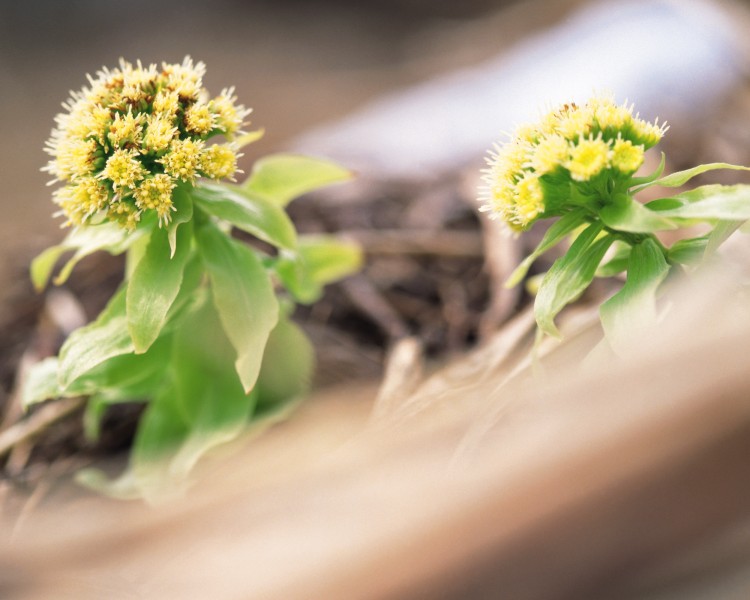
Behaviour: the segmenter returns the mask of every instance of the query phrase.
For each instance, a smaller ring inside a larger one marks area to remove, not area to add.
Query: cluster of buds
[[[135,66],[121,59],[119,68],[101,70],[95,78],[89,77],[90,86],[71,94],[71,99],[63,105],[66,111],[58,115],[46,149],[53,158],[44,169],[66,185],[55,192],[54,199],[68,220],[66,225],[81,225],[106,219],[114,221],[129,229],[134,229],[144,213],[156,212],[160,226],[169,223],[173,209],[172,192],[179,183],[194,184],[197,177],[203,176],[214,179],[231,178],[237,170],[238,149],[230,142],[241,130],[250,111],[237,103],[232,88],[211,99],[202,83],[206,65],[194,62],[188,57],[181,63],[143,66],[139,61]],[[226,143],[207,145],[206,140],[217,135],[224,136]]]
[[[605,96],[591,100],[583,106],[567,104],[546,114],[538,124],[521,127],[507,143],[495,146],[488,159],[488,167],[484,172],[481,199],[482,209],[502,219],[515,231],[526,230],[539,218],[561,214],[569,204],[577,199],[589,197],[606,198],[619,183],[626,184],[643,163],[645,151],[658,143],[666,132],[666,126],[648,122],[633,114],[633,106],[615,104],[611,97]]]

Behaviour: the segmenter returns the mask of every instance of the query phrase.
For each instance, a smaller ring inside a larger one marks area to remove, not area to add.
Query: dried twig
[[[440,231],[417,229],[408,230],[389,229],[385,230],[351,230],[346,233],[359,242],[367,254],[390,255],[401,256],[406,255],[429,255],[466,258],[474,258],[481,257],[484,252],[481,239],[476,231],[468,231],[446,230]]]
[[[17,423],[0,433],[0,457],[5,455],[17,445],[27,441],[46,430],[49,426],[65,417],[83,406],[85,399],[79,397],[59,400],[43,406],[27,418]]]

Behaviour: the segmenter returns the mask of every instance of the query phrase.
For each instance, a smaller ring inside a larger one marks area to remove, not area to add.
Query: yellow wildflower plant
[[[644,163],[645,152],[660,142],[667,129],[666,124],[643,120],[629,104],[617,104],[611,95],[600,95],[579,106],[570,102],[543,115],[538,123],[519,126],[509,141],[490,150],[480,192],[481,208],[516,232],[527,230],[539,219],[556,218],[538,244],[509,277],[506,286],[511,287],[521,282],[536,259],[567,238],[571,241],[568,250],[553,263],[536,288],[534,310],[540,333],[559,336],[554,317],[569,303],[580,297],[595,277],[608,277],[626,272],[626,284],[600,307],[604,335],[616,351],[625,347],[631,331],[657,315],[656,297],[661,285],[668,277],[680,275],[701,264],[731,233],[750,220],[750,185],[709,185],[644,204],[635,198],[639,192],[654,185],[669,188],[681,187],[694,176],[716,169],[750,170],[746,167],[722,163],[711,163],[662,177],[665,161],[664,154],[657,170],[647,176],[635,176]],[[667,248],[656,233],[694,225],[702,220],[710,229],[709,234],[682,239]]]
[[[193,185],[200,176],[214,179],[231,178],[236,171],[237,148],[229,142],[240,133],[251,110],[238,103],[232,89],[226,89],[212,99],[202,83],[206,66],[187,57],[181,64],[144,65],[121,60],[118,68],[102,70],[89,79],[90,85],[72,94],[69,101],[63,104],[65,111],[56,117],[56,123],[45,149],[53,158],[44,169],[65,186],[54,197],[68,221],[64,224],[78,226],[109,219],[133,230],[144,215],[155,212],[160,226],[170,223],[172,209],[171,192],[181,183]],[[228,142],[208,145],[206,141],[215,136],[223,136]]]
[[[84,420],[87,437],[96,439],[104,404],[138,401],[146,404],[132,448],[129,467],[118,480],[110,481],[100,472],[80,471],[79,481],[108,493],[157,501],[186,485],[188,455],[192,464],[211,449],[241,434],[244,425],[286,413],[307,391],[313,365],[313,348],[303,332],[289,319],[293,302],[309,304],[321,297],[324,286],[360,268],[361,254],[357,245],[325,235],[299,235],[284,207],[301,195],[351,178],[351,172],[329,161],[292,154],[275,154],[258,160],[244,183],[235,182],[240,147],[259,139],[262,132],[242,132],[249,111],[239,104],[231,87],[212,99],[203,87],[204,65],[187,59],[180,64],[144,65],[121,62],[117,69],[104,69],[66,104],[47,146],[52,159],[46,169],[61,183],[52,198],[73,226],[60,243],[45,250],[31,262],[31,280],[40,292],[50,281],[62,286],[82,258],[99,251],[126,256],[123,283],[96,320],[70,334],[55,357],[48,357],[31,369],[23,390],[25,406],[53,398],[89,396]],[[541,191],[531,177],[516,202],[528,216],[540,209]],[[261,243],[253,243],[232,234],[234,229]],[[516,165],[520,169],[527,158],[519,153]],[[69,256],[59,271],[56,264],[68,252]]]
[[[608,181],[615,181],[615,188],[627,182],[642,164],[645,151],[659,142],[666,130],[666,126],[647,122],[634,115],[632,106],[616,104],[610,95],[594,97],[586,105],[566,104],[543,115],[538,124],[521,126],[507,143],[496,146],[490,153],[481,191],[482,210],[502,219],[512,230],[521,231],[529,228],[533,222],[546,214],[552,216],[565,211],[565,197],[570,195],[570,185],[577,187],[577,196],[602,195]],[[529,195],[529,181],[534,181],[534,194]]]

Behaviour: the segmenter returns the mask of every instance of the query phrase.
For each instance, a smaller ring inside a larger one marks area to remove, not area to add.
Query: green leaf
[[[264,356],[257,385],[259,408],[275,405],[293,400],[307,393],[311,382],[314,365],[314,350],[308,338],[296,324],[284,316],[279,322],[270,335]]]
[[[265,346],[270,332],[277,324],[279,309],[270,279],[258,257],[251,249],[229,238],[216,227],[208,223],[199,228],[197,237],[200,253],[212,284],[212,295],[224,329],[237,354],[235,367],[246,392],[251,390],[257,378]]]
[[[170,244],[167,231],[154,230],[144,255],[138,263],[128,284],[126,301],[128,330],[132,338],[136,353],[144,353],[157,338],[167,319],[168,312],[176,298],[182,282],[184,269],[191,252],[192,236],[192,225],[186,222],[177,233],[177,252],[170,259]]]
[[[645,335],[656,320],[656,291],[669,272],[669,267],[658,244],[653,239],[647,239],[633,247],[629,261],[627,279],[624,287],[601,306],[600,313],[606,337],[615,350],[622,351],[626,349],[629,341],[647,339]]]
[[[296,245],[296,234],[293,224],[283,209],[264,197],[249,195],[236,186],[213,184],[202,184],[192,190],[193,197],[196,203],[208,213],[220,219],[227,221],[236,227],[253,235],[260,239],[280,248],[292,250]]]
[[[619,194],[614,196],[611,202],[600,209],[599,214],[603,223],[614,230],[638,233],[648,233],[657,231],[674,229],[678,226],[662,216],[663,213],[656,213],[626,194]]]
[[[60,285],[66,281],[74,268],[83,258],[100,250],[105,250],[114,255],[122,253],[142,236],[148,232],[150,228],[147,224],[130,233],[126,230],[113,223],[105,223],[97,225],[86,225],[71,231],[60,244],[47,249],[34,259],[31,264],[31,279],[37,291],[41,291],[47,284],[57,262],[64,252],[75,250],[74,254],[62,268],[54,281],[55,285]]]
[[[673,218],[711,220],[742,221],[750,219],[750,185],[735,185],[731,186],[715,185],[707,185],[672,197],[684,203],[680,206],[667,210],[660,211],[660,215]]]
[[[63,393],[59,385],[58,378],[58,359],[55,357],[49,357],[33,365],[27,375],[23,385],[21,397],[24,409],[32,405],[49,399],[62,397]]]
[[[661,175],[664,171],[666,159],[664,151],[662,152],[660,162],[654,172],[647,176],[641,177],[631,177],[628,187],[631,187],[631,193],[635,193],[638,191],[646,188],[653,184]]]
[[[125,308],[126,304],[126,287],[118,291],[95,321],[73,332],[62,346],[59,356],[59,382],[63,392],[79,378],[110,358],[134,352],[134,346],[128,330]]]
[[[614,243],[615,251],[612,257],[605,263],[599,266],[596,272],[596,277],[604,278],[616,275],[626,270],[631,250],[630,245],[618,240]]]
[[[651,184],[666,187],[679,187],[694,177],[708,171],[724,169],[729,170],[750,170],[750,167],[725,163],[711,163],[700,165],[686,170],[673,173],[655,181]]]
[[[260,159],[255,164],[249,178],[243,187],[248,192],[259,195],[274,202],[280,207],[284,207],[292,200],[304,194],[328,185],[349,180],[354,176],[351,172],[330,161],[300,155],[288,154],[275,154]]]
[[[555,337],[561,337],[554,323],[554,318],[566,305],[578,298],[593,280],[598,266],[607,250],[614,240],[613,236],[607,235],[597,239],[603,226],[595,222],[580,233],[565,255],[557,259],[542,280],[534,305],[535,318],[541,331]]]
[[[525,276],[534,261],[565,238],[569,234],[578,227],[586,222],[585,219],[586,211],[582,210],[575,210],[564,215],[550,226],[543,237],[540,243],[532,253],[525,258],[513,272],[504,284],[506,288],[511,288],[516,286]]]
[[[708,242],[708,236],[703,236],[694,238],[680,240],[674,243],[667,251],[667,258],[671,263],[675,263],[688,265],[698,262],[703,258]]]
[[[359,270],[362,263],[362,251],[356,243],[338,239],[332,236],[306,236],[299,239],[297,252],[282,254],[274,267],[281,281],[299,303],[312,303],[320,297],[324,285],[343,278]]]
[[[160,337],[145,354],[128,354],[114,357],[104,362],[76,380],[69,390],[77,391],[76,395],[89,395],[84,414],[84,432],[88,440],[94,441],[98,438],[101,419],[108,406],[119,403],[145,401],[150,400],[159,393],[165,382],[165,367],[170,363],[172,337]]]
[[[173,349],[174,380],[178,403],[183,419],[188,425],[188,434],[172,461],[172,473],[186,475],[201,456],[213,447],[236,438],[246,425],[256,402],[257,392],[246,393],[232,366],[234,355],[234,350],[223,330],[222,325],[214,307],[210,302],[205,302],[202,307],[190,314],[187,326],[176,332]]]
[[[129,470],[120,480],[132,480],[132,485],[136,492],[150,502],[158,502],[179,494],[184,488],[184,474],[176,475],[170,467],[175,454],[188,437],[190,430],[189,424],[183,419],[178,395],[174,385],[168,385],[150,402],[140,420],[131,452]]]
[[[180,225],[190,222],[193,216],[193,204],[188,186],[179,186],[173,191],[172,198],[173,204],[176,209],[173,213],[170,221],[166,228],[167,230],[170,249],[170,258],[174,257],[177,247],[177,231]]]
[[[261,128],[256,130],[250,131],[238,137],[233,140],[233,144],[236,149],[242,148],[259,140],[265,135],[265,129]]]
[[[708,256],[716,252],[721,245],[736,231],[742,227],[747,222],[743,220],[737,221],[719,221],[714,228],[709,234],[704,256]]]

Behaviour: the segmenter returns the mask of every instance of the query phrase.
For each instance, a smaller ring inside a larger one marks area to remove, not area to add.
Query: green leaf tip
[[[329,185],[347,181],[353,178],[353,173],[331,161],[323,159],[294,154],[275,154],[262,158],[256,162],[248,180],[243,186],[244,190],[271,200],[279,206],[284,207],[292,200],[302,195]]]
[[[245,391],[249,392],[254,386],[258,376],[264,349],[270,333],[278,321],[279,307],[269,276],[257,255],[251,249],[228,238],[212,224],[206,224],[197,231],[198,247],[212,285],[212,297],[225,332],[237,354],[235,366]]]

